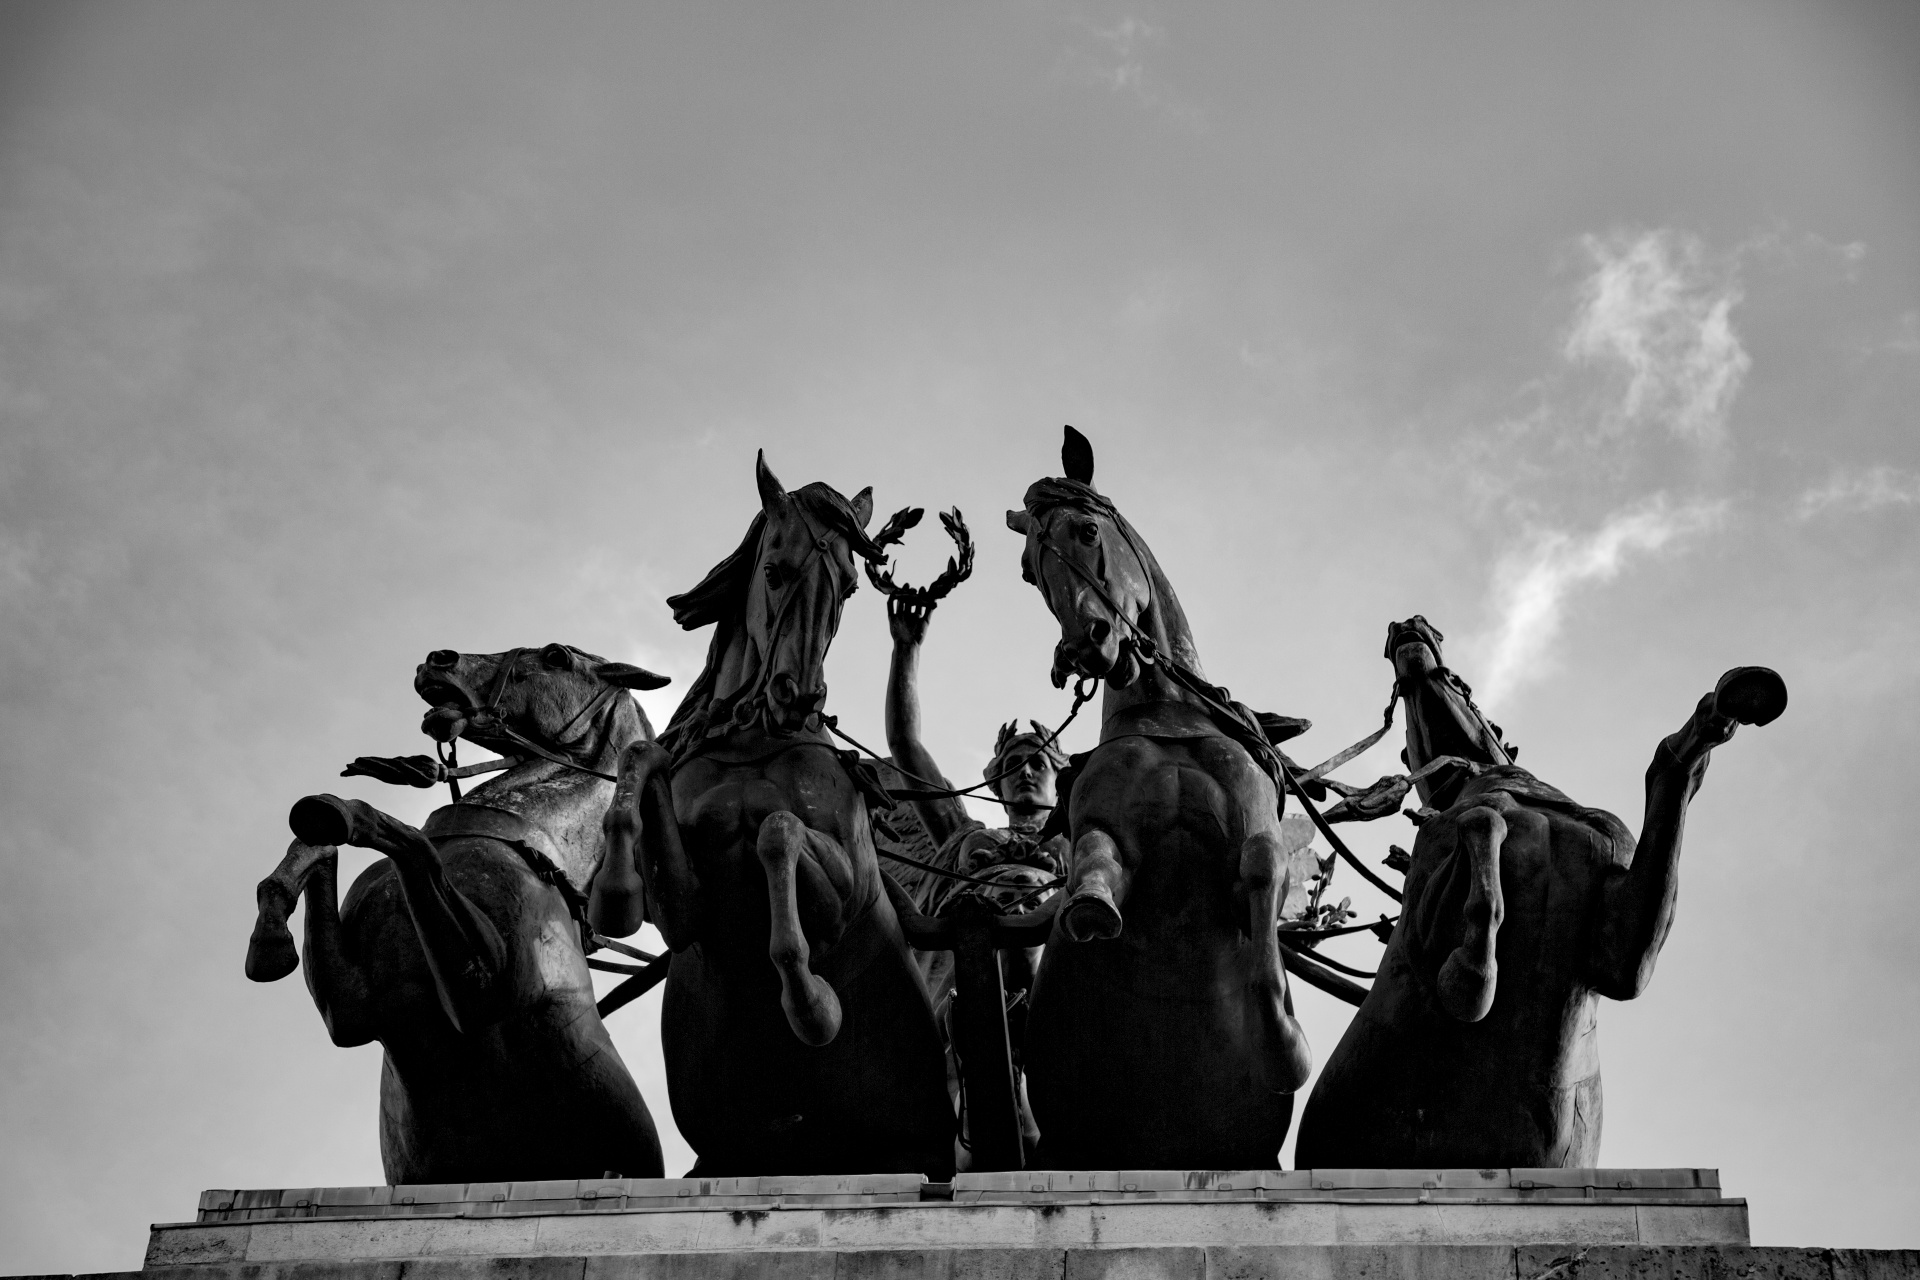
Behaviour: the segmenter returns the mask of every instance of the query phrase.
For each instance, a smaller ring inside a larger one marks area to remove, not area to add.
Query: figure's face
[[[1001,799],[1011,805],[1050,806],[1055,803],[1056,770],[1044,753],[1037,751],[1011,754],[1002,763],[1001,768],[1013,770],[998,782],[997,787]]]

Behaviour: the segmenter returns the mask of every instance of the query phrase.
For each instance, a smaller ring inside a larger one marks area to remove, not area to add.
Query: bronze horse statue
[[[247,958],[247,975],[261,982],[284,977],[299,964],[285,920],[304,893],[306,981],[335,1045],[350,1047],[378,1040],[384,1049],[379,1137],[389,1183],[437,1183],[662,1175],[662,1155],[651,1115],[597,1013],[582,937],[587,887],[601,857],[601,821],[615,788],[601,777],[630,745],[653,736],[645,715],[625,690],[658,688],[666,678],[553,643],[542,649],[478,655],[435,650],[418,669],[414,687],[431,706],[422,729],[444,743],[460,736],[518,761],[415,829],[365,803],[316,794],[295,803],[289,821],[296,838],[280,867],[259,885],[259,916]],[[337,903],[337,846],[343,843],[384,852]]]
[[[1418,616],[1390,627],[1386,650],[1406,709],[1406,758],[1424,802],[1401,911],[1372,987],[1318,1080],[1304,1111],[1297,1148],[1299,1167],[1591,1167],[1598,1164],[1602,1106],[1596,1018],[1599,996],[1626,1001],[1644,992],[1674,918],[1682,825],[1714,748],[1728,742],[1739,724],[1767,724],[1786,707],[1785,683],[1765,668],[1735,668],[1701,699],[1684,725],[1657,745],[1646,775],[1645,813],[1638,843],[1614,814],[1582,807],[1513,763],[1514,753],[1474,705],[1466,685],[1442,664],[1439,632]]]
[[[1037,1166],[1056,1168],[1256,1168],[1273,1166],[1291,1118],[1293,1093],[1311,1072],[1311,1053],[1293,1011],[1275,931],[1287,886],[1277,780],[1248,748],[1254,718],[1201,677],[1199,657],[1179,602],[1152,553],[1112,503],[1093,489],[1093,450],[1069,427],[1062,455],[1067,477],[1036,481],[1007,523],[1026,537],[1022,574],[1037,587],[1062,628],[1053,673],[1057,687],[1071,674],[1106,680],[1100,745],[1080,764],[1065,801],[1072,854],[1060,908],[1033,988],[1025,1051],[1031,1101],[1041,1132]]]
[[[616,798],[606,817],[608,857],[593,888],[595,926],[617,938],[651,917],[673,952],[662,1009],[662,1039],[675,1122],[698,1154],[697,1176],[920,1171],[939,1179],[951,1173],[954,1129],[941,1040],[876,860],[867,802],[890,803],[869,769],[833,747],[823,715],[825,656],[857,579],[853,559],[884,556],[864,531],[872,512],[869,490],[849,501],[824,483],[786,492],[761,458],[756,469],[762,505],[740,546],[691,591],[668,601],[686,629],[716,626],[706,665],[659,742],[635,742],[621,758]]]

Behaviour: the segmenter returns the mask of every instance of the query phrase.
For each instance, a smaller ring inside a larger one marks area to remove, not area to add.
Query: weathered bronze
[[[859,584],[853,559],[883,556],[864,531],[872,510],[868,490],[849,501],[824,483],[786,492],[761,459],[756,466],[762,506],[740,546],[691,591],[668,601],[683,628],[716,627],[706,666],[659,742],[637,742],[621,757],[616,798],[606,817],[608,856],[594,884],[592,911],[597,928],[618,938],[652,918],[674,952],[662,1009],[662,1036],[675,1122],[698,1154],[699,1176],[920,1171],[939,1179],[951,1173],[953,1128],[939,1033],[878,868],[867,803],[890,803],[872,772],[832,746],[824,713],[823,663],[845,600]]]
[[[1259,723],[1202,678],[1197,650],[1173,588],[1137,532],[1093,486],[1092,447],[1069,427],[1062,455],[1067,477],[1037,481],[1007,523],[1026,538],[1023,569],[1062,627],[1053,666],[1057,686],[1072,675],[1106,680],[1100,744],[1080,768],[1067,799],[1072,858],[1061,907],[1035,983],[1026,1047],[1031,1099],[1041,1131],[1038,1164],[1055,1168],[1256,1168],[1274,1165],[1291,1116],[1292,1094],[1310,1074],[1311,1054],[1293,1011],[1275,931],[1287,887],[1276,779],[1248,749]]]
[[[1601,1089],[1596,1028],[1598,998],[1633,999],[1645,989],[1673,921],[1683,822],[1714,748],[1730,740],[1738,724],[1768,724],[1786,707],[1785,683],[1764,667],[1735,668],[1702,698],[1682,728],[1659,743],[1647,772],[1645,812],[1639,843],[1611,813],[1582,807],[1512,763],[1514,754],[1475,706],[1465,685],[1442,664],[1439,632],[1418,616],[1390,628],[1387,649],[1407,711],[1406,758],[1423,802],[1400,918],[1370,991],[1321,1075],[1304,1111],[1297,1149],[1300,1167],[1587,1167],[1599,1164]]]
[[[889,601],[889,623],[894,643],[886,703],[886,735],[893,762],[924,789],[914,792],[913,809],[934,847],[928,864],[969,878],[960,880],[909,867],[896,878],[911,886],[916,914],[951,920],[947,928],[925,927],[903,913],[916,946],[942,948],[923,952],[922,967],[940,1024],[949,1032],[951,1091],[965,1102],[962,1166],[974,1170],[1020,1169],[1037,1144],[1039,1133],[1025,1097],[1023,1044],[1028,1000],[1041,947],[1020,943],[1043,940],[1051,920],[1008,922],[1001,918],[1025,916],[1046,901],[1066,864],[1069,847],[1064,835],[1042,836],[1042,829],[1055,804],[1056,778],[1067,759],[1039,722],[1023,733],[1015,721],[1001,728],[983,778],[1006,811],[1006,826],[994,828],[972,818],[924,744],[917,686],[919,658],[936,600],[897,595]]]
[[[444,744],[461,737],[512,758],[509,768],[415,829],[362,802],[318,794],[295,803],[289,820],[296,838],[282,864],[258,888],[260,914],[247,958],[248,976],[263,982],[285,977],[298,963],[285,920],[304,892],[306,982],[336,1045],[383,1044],[380,1135],[385,1175],[392,1184],[594,1178],[613,1171],[629,1176],[661,1176],[662,1157],[652,1118],[597,1013],[583,942],[585,890],[601,856],[601,821],[614,789],[602,776],[629,745],[652,737],[644,714],[625,689],[659,687],[665,678],[556,644],[483,656],[435,650],[418,669],[414,687],[432,707],[422,728]],[[344,843],[388,854],[358,878],[341,905],[336,902],[337,850]],[[440,773],[429,758],[362,762],[347,770],[392,778]]]

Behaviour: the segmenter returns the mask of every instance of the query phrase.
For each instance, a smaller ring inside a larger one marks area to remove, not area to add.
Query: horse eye
[[[548,667],[558,669],[566,669],[572,666],[571,652],[564,646],[556,643],[545,646],[541,652],[541,661]]]
[[[1081,541],[1090,546],[1098,543],[1100,534],[1099,527],[1090,521],[1081,525],[1077,532]]]
[[[780,582],[780,571],[778,565],[770,562],[765,565],[763,569],[764,578],[770,587],[777,587]]]

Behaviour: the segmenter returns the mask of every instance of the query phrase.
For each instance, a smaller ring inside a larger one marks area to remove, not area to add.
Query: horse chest
[[[1591,873],[1585,842],[1558,816],[1518,803],[1502,810],[1507,827],[1499,848],[1499,880],[1503,914],[1496,941],[1501,990],[1490,1019],[1498,1025],[1542,1009],[1554,1021],[1578,984],[1579,959],[1587,944]],[[1422,831],[1415,845],[1415,874],[1409,878],[1407,908],[1427,934],[1428,962],[1436,966],[1458,939],[1469,879],[1449,865],[1466,854],[1459,845],[1456,818],[1475,805],[1464,801]]]
[[[1223,737],[1169,740],[1121,737],[1103,745],[1074,789],[1073,822],[1076,838],[1090,828],[1112,834],[1132,863],[1142,864],[1157,860],[1219,864],[1237,871],[1240,846],[1248,835],[1277,822],[1277,807],[1271,785],[1243,749]]]
[[[708,852],[751,850],[763,822],[775,812],[791,812],[812,829],[847,843],[857,828],[863,828],[864,804],[836,761],[811,759],[811,753],[797,760],[782,758],[771,768],[760,765],[718,765],[702,762],[676,776],[673,787],[676,812],[691,849]]]

